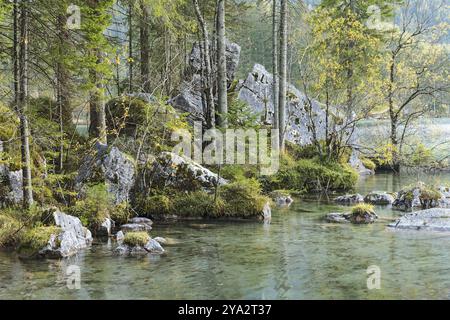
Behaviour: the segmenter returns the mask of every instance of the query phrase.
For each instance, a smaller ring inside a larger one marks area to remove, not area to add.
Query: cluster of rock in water
[[[335,198],[335,202],[344,205],[355,205],[365,203],[381,206],[390,206],[392,209],[402,211],[414,211],[403,216],[394,223],[388,225],[391,227],[401,229],[416,229],[446,231],[450,231],[450,188],[445,187],[435,188],[431,188],[422,183],[419,183],[415,186],[407,188],[396,193],[378,192],[372,192],[365,196],[358,194],[346,195]],[[378,218],[375,213],[366,215],[362,220],[354,221],[354,216],[350,213],[329,213],[326,218],[328,222],[343,223],[350,223],[367,224],[375,222]]]

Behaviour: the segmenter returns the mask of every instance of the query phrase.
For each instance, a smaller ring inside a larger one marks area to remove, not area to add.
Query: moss
[[[19,122],[19,120],[17,116],[11,108],[5,106],[0,103],[0,140],[5,141],[6,141],[16,136]]]
[[[124,244],[131,246],[139,246],[143,247],[147,244],[150,239],[150,236],[145,232],[130,232],[125,234],[124,241],[123,239]]]
[[[53,226],[40,226],[27,230],[20,239],[19,254],[32,255],[36,254],[47,245],[50,239],[51,235],[57,235],[60,233],[61,229],[57,227]]]

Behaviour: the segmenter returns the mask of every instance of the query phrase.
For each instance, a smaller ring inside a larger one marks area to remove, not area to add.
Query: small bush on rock
[[[143,247],[147,244],[150,239],[150,236],[145,232],[130,232],[125,234],[124,241],[123,239],[124,244],[134,247],[135,246],[139,246]]]

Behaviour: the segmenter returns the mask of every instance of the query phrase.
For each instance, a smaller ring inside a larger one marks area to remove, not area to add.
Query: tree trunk
[[[97,138],[100,143],[107,144],[107,138],[105,100],[105,87],[103,81],[103,75],[95,69],[90,71],[91,76],[91,80],[95,84],[95,88],[91,94],[90,101],[90,122],[89,133],[91,138]],[[102,53],[96,48],[97,64],[100,65],[103,61]]]
[[[284,150],[285,146],[286,117],[287,91],[287,48],[288,42],[287,23],[287,4],[288,0],[281,0],[280,28],[280,73],[279,96],[279,119],[280,141],[280,150]]]
[[[223,129],[228,127],[227,115],[228,111],[227,90],[227,77],[226,54],[225,24],[225,0],[218,0],[217,11],[217,52],[218,74],[217,80],[218,86],[218,107],[219,119],[218,123]]]
[[[400,168],[400,162],[398,150],[398,139],[397,135],[398,123],[398,116],[395,110],[394,102],[393,98],[394,94],[395,70],[395,60],[396,58],[394,54],[392,54],[390,68],[390,72],[388,90],[388,102],[389,110],[391,125],[391,130],[390,137],[392,148],[392,167],[394,171],[399,172]]]
[[[150,35],[150,31],[149,22],[150,24],[149,15],[149,9],[147,5],[141,0],[141,6],[142,16],[140,22],[140,37],[141,71],[141,78],[143,91],[146,93],[151,93],[150,82],[150,45],[149,41]]]
[[[273,57],[273,93],[272,91],[273,99],[274,112],[273,129],[279,129],[279,91],[278,64],[279,60],[278,53],[278,36],[279,38],[277,23],[277,0],[273,0],[273,17],[272,15],[273,21],[272,29],[273,35],[272,33]]]
[[[28,107],[28,44],[29,40],[28,36],[29,32],[28,27],[29,22],[28,11],[28,2],[23,1],[21,4],[20,25],[19,58],[19,72],[19,86],[18,107],[20,118],[21,148],[21,154],[23,178],[23,204],[26,209],[33,205],[33,195],[31,169],[31,159],[29,141],[29,135],[30,135],[28,122],[26,114]]]
[[[18,32],[19,34],[18,25],[18,17],[19,15],[18,0],[14,0],[13,5],[13,39],[12,54],[13,76],[14,98],[14,108],[17,112],[18,108],[19,86],[18,51]]]
[[[203,38],[203,57],[205,68],[205,87],[204,89],[206,97],[206,120],[208,128],[212,128],[215,127],[215,111],[213,90],[212,81],[211,55],[210,52],[210,43],[208,29],[202,14],[199,7],[198,0],[193,0],[196,14],[200,29],[201,29]]]
[[[129,87],[128,89],[129,93],[133,93],[133,66],[134,62],[133,57],[133,28],[132,24],[133,14],[133,3],[134,2],[130,1],[129,6],[128,28],[128,44],[129,54],[128,58],[129,68],[128,74],[129,72]]]

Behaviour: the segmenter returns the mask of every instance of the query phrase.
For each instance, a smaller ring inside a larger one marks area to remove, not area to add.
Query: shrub
[[[33,255],[37,253],[37,252],[45,247],[50,239],[51,235],[58,235],[61,230],[60,228],[53,226],[39,226],[34,228],[33,228],[26,231],[21,238],[20,242],[19,251],[20,254]]]
[[[0,213],[0,247],[8,246],[13,244],[19,235],[15,233],[18,232],[20,228],[20,221],[14,217],[8,212],[5,211]]]
[[[137,200],[138,207],[138,211],[141,212],[147,216],[150,217],[154,215],[163,215],[170,214],[172,205],[170,200],[168,196],[162,195],[155,195],[153,196],[143,196]]]
[[[79,218],[85,226],[89,228],[96,229],[109,217],[109,213],[113,207],[108,193],[105,184],[89,185],[86,191],[86,196],[84,200],[80,200],[76,202],[75,206],[67,208],[68,213]]]
[[[140,246],[142,247],[146,245],[150,239],[150,236],[145,232],[130,232],[125,234],[124,241],[123,239],[124,244],[131,246]]]
[[[131,216],[131,214],[127,203],[122,203],[109,209],[109,213],[110,217],[115,223],[119,225],[126,224],[129,220]]]
[[[174,214],[184,217],[219,217],[223,215],[224,209],[224,205],[223,200],[219,198],[217,200],[214,196],[202,191],[195,191],[187,194],[181,193],[174,197],[172,210]]]
[[[292,159],[283,160],[280,170],[277,175],[269,178],[266,182],[265,190],[290,189],[302,192],[325,191],[329,191],[340,190],[345,191],[353,189],[358,179],[358,173],[348,165],[336,163],[322,163],[315,159],[302,159],[291,164]]]
[[[225,215],[232,217],[246,217],[257,216],[261,214],[265,206],[270,200],[269,198],[261,194],[261,184],[255,179],[242,179],[223,186],[220,189],[220,195],[225,204]]]
[[[171,142],[171,135],[174,130],[189,128],[184,116],[177,113],[175,109],[161,101],[145,102],[140,97],[120,96],[108,102],[106,106],[107,112],[107,125],[110,138],[122,137],[115,142],[120,144],[120,150],[131,151],[134,155],[138,148],[141,152],[148,153],[157,153],[161,151],[169,151],[177,143]]]

